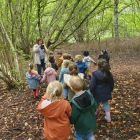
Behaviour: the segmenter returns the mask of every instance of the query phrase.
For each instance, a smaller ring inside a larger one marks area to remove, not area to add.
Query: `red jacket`
[[[68,101],[62,99],[59,101],[57,101],[52,103],[48,101],[45,97],[42,97],[42,99],[39,104],[37,108],[38,111],[41,112],[44,117],[45,117],[44,122],[44,135],[47,140],[67,140],[71,133],[70,122],[69,117],[70,119],[71,111],[71,107]]]

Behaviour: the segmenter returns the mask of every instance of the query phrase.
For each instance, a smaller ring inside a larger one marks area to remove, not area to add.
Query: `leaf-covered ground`
[[[112,123],[111,124],[104,122],[104,113],[101,105],[100,111],[97,117],[98,128],[95,134],[97,140],[140,140],[140,61],[137,59],[130,60],[126,59],[122,61],[115,59],[113,61],[112,69],[115,79],[116,83],[113,95],[113,99],[111,103]],[[43,120],[41,115],[36,111],[36,107],[39,101],[34,99],[29,90],[19,91],[13,90],[9,92],[6,90],[4,85],[0,81],[0,140],[43,140],[42,133],[42,125]]]

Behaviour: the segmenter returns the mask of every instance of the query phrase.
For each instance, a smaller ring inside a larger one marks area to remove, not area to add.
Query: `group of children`
[[[109,101],[112,97],[111,95],[113,90],[114,84],[113,76],[110,71],[109,58],[103,56],[104,52],[106,53],[106,51],[102,51],[102,53],[99,57],[98,64],[98,69],[90,75],[90,68],[92,63],[97,64],[89,55],[90,52],[86,51],[83,53],[84,57],[81,55],[76,55],[74,60],[71,55],[66,53],[63,54],[59,53],[55,58],[52,53],[49,57],[49,62],[47,63],[47,67],[44,72],[43,76],[38,75],[36,71],[32,69],[34,68],[32,64],[29,65],[29,70],[26,75],[29,85],[29,87],[33,90],[35,98],[38,97],[39,91],[39,84],[46,82],[47,86],[46,92],[39,103],[37,110],[43,114],[44,118],[44,137],[48,140],[66,140],[70,138],[71,132],[71,126],[75,125],[74,126],[76,140],[93,140],[95,139],[93,134],[96,128],[96,116],[98,112],[98,107],[102,102],[105,113],[105,118],[107,122],[111,122],[110,108]]]

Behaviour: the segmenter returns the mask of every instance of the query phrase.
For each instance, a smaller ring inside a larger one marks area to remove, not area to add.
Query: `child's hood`
[[[93,106],[94,103],[95,105],[95,101],[93,97],[89,91],[85,91],[84,93],[77,97],[73,98],[71,102],[78,108],[81,110],[85,111],[92,108]]]
[[[32,76],[28,71],[26,74],[26,78],[32,78]]]
[[[28,72],[26,74],[26,78],[29,79],[40,79],[40,76],[36,74],[33,74],[32,72],[32,74]]]
[[[44,103],[42,102],[38,105],[37,110],[40,112],[46,117],[50,119],[54,119],[59,117],[60,115],[61,117],[61,113],[65,111],[67,106],[68,106],[69,102],[68,104],[68,101],[64,100],[59,100],[61,101],[57,101],[52,103],[48,102],[50,101],[46,102],[46,107],[43,107],[43,110],[41,107],[41,103]]]
[[[53,68],[49,67],[45,70],[46,75],[50,75],[54,74],[55,70]]]

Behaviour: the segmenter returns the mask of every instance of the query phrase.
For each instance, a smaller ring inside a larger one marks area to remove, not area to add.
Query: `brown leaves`
[[[134,139],[139,140],[140,130],[140,72],[137,72],[140,70],[140,66],[135,66],[135,63],[125,64],[121,62],[118,64],[116,61],[112,69],[116,82],[115,88],[113,94],[113,98],[111,102],[111,109],[112,123],[106,123],[104,119],[104,115],[103,108],[101,108],[98,116],[97,117],[97,124],[98,126],[96,132],[95,131],[96,140],[130,140]],[[43,118],[36,110],[36,107],[39,101],[34,99],[30,91],[25,90],[19,93],[14,90],[9,93],[0,83],[0,111],[1,115],[0,120],[0,136],[2,140],[39,140],[43,140],[42,132]]]
[[[111,124],[108,125],[104,120],[104,115],[103,108],[100,108],[100,113],[98,117],[98,127],[96,135],[97,135],[97,140],[109,138],[110,140],[121,139],[139,139],[140,131],[139,132],[140,128],[139,126],[140,122],[140,90],[139,92],[140,86],[140,73],[138,76],[138,72],[137,72],[140,67],[131,66],[125,65],[123,63],[118,65],[114,65],[113,70],[112,68],[115,77],[116,83],[113,93],[113,98],[111,102],[111,110],[112,120]]]
[[[4,98],[3,99],[1,103],[0,101],[0,110],[2,113],[0,120],[0,124],[1,126],[0,130],[1,134],[1,137],[6,140],[15,140],[24,139],[41,140],[42,138],[42,118],[41,118],[36,110],[36,106],[38,102],[38,100],[35,100],[31,94],[31,91],[27,91],[23,94],[17,93],[19,92],[13,91],[10,92],[12,93],[1,94],[0,97]],[[12,92],[13,92],[15,93],[13,94]]]

